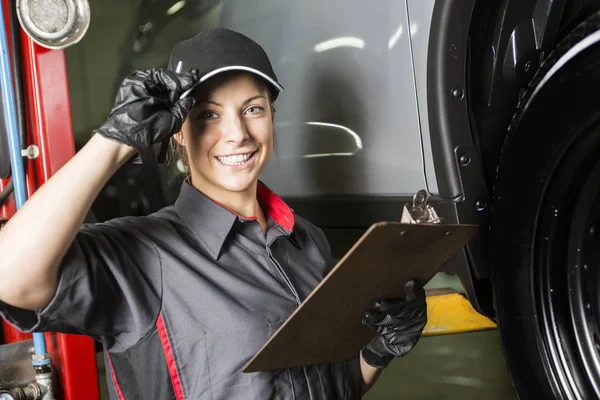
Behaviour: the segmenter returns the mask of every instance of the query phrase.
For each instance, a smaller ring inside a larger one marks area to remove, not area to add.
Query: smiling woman
[[[196,104],[190,112],[179,133],[173,135],[181,154],[185,154],[185,166],[190,175],[189,180],[194,187],[221,204],[243,215],[256,215],[264,230],[266,230],[266,222],[258,204],[247,200],[255,198],[258,177],[268,163],[273,150],[273,118],[271,90],[267,86],[267,81],[249,72],[231,71],[215,76],[197,90],[196,97]],[[243,204],[242,209],[236,204]]]
[[[135,70],[121,82],[112,110],[87,144],[26,203],[0,232],[0,316],[24,331],[78,332],[102,341],[107,362],[110,399],[307,399],[358,400],[393,358],[403,357],[414,347],[426,323],[425,292],[416,281],[405,284],[406,301],[378,302],[362,323],[376,332],[360,353],[348,360],[272,371],[244,373],[240,370],[335,266],[328,242],[322,230],[297,214],[258,179],[273,153],[273,103],[282,88],[262,47],[239,32],[217,28],[204,31],[175,45],[167,69]],[[144,158],[154,145],[166,142],[172,137],[187,158],[189,171],[175,203],[150,215],[116,218],[103,223],[81,224],[94,199],[113,173],[138,154]],[[31,279],[41,284],[29,291]],[[36,225],[36,234],[31,236],[29,227]]]

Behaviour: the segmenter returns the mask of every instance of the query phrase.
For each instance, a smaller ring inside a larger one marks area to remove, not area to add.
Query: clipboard
[[[373,337],[374,333],[361,324],[362,313],[372,308],[373,301],[383,298],[404,298],[403,283],[412,277],[424,285],[440,270],[444,263],[454,256],[476,233],[478,225],[409,224],[397,222],[380,222],[372,225],[295,311],[245,366],[242,372],[253,372],[345,361],[357,356],[364,345]]]

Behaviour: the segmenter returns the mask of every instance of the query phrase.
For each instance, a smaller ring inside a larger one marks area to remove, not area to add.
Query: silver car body
[[[270,56],[277,74],[285,89],[276,104],[276,139],[278,152],[263,175],[263,180],[283,196],[300,197],[319,195],[382,195],[411,196],[422,188],[437,195],[438,187],[433,164],[427,107],[427,51],[434,0],[395,0],[367,3],[356,0],[343,0],[288,2],[268,0],[238,0],[225,2],[220,9],[219,24],[242,32],[259,42]]]

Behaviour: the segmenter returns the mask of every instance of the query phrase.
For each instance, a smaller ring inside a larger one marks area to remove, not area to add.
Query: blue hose
[[[37,332],[33,333],[34,350],[36,355],[42,355],[46,354],[46,344],[44,334],[39,332]],[[48,362],[43,362],[37,363],[41,365],[50,363],[50,360],[42,360]]]
[[[16,204],[17,209],[20,209],[26,200],[26,186],[21,151],[21,147],[17,125],[16,110],[12,78],[9,52],[4,13],[4,8],[0,6],[0,82],[2,93],[2,101],[6,128],[8,136],[8,142],[10,155],[10,159]],[[33,333],[34,350],[37,355],[42,355],[47,353],[45,339],[43,333]]]

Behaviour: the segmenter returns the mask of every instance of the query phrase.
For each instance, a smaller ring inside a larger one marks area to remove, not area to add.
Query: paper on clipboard
[[[403,282],[413,277],[424,285],[439,271],[443,264],[455,255],[475,234],[478,227],[474,225],[411,224],[396,222],[380,222],[371,226],[316,288],[247,364],[242,371],[252,372],[343,361],[357,356],[360,350],[374,334],[361,325],[361,315],[372,307],[373,301],[383,298],[404,298]]]

